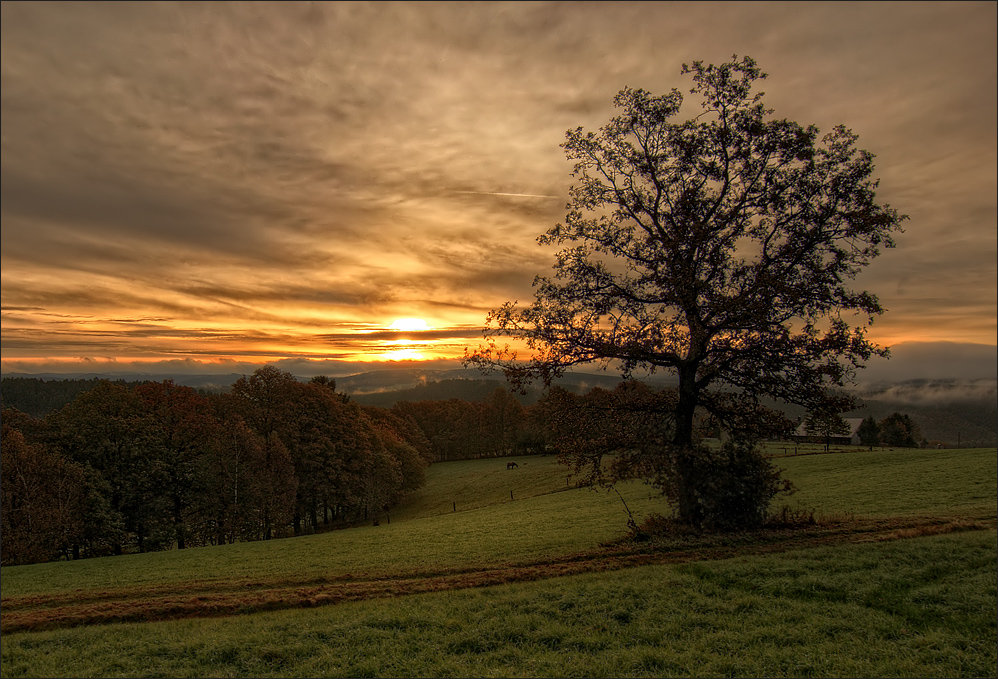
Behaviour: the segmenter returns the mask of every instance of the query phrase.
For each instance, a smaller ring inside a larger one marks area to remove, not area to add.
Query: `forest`
[[[409,492],[423,485],[425,468],[433,461],[538,451],[543,444],[533,432],[527,410],[501,386],[477,403],[458,399],[397,403],[392,409],[360,405],[336,390],[335,380],[319,376],[306,383],[269,365],[237,380],[227,393],[213,393],[165,381],[133,383],[102,380],[69,380],[40,389],[23,378],[4,379],[2,422],[2,563],[6,565],[261,540],[311,533],[366,521],[390,521],[390,510]],[[39,418],[8,404],[12,401],[45,416]]]

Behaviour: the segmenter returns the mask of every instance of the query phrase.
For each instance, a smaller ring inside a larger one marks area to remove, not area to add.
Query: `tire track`
[[[31,595],[0,599],[0,630],[5,633],[120,622],[140,622],[190,618],[215,617],[293,608],[305,608],[353,601],[524,582],[569,575],[612,571],[641,565],[683,563],[771,553],[834,544],[895,540],[969,530],[994,530],[996,518],[921,518],[840,521],[795,528],[771,528],[747,534],[682,535],[641,542],[625,540],[591,551],[528,563],[483,567],[458,567],[431,572],[373,576],[346,575],[293,580],[256,581],[188,582],[84,591],[50,595]]]

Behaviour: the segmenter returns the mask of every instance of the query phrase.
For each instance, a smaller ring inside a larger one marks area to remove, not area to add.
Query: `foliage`
[[[339,521],[352,520],[385,511],[396,504],[406,491],[420,486],[426,461],[409,441],[424,445],[406,420],[385,415],[369,416],[373,411],[359,406],[335,391],[335,381],[325,378],[313,378],[309,384],[301,384],[291,375],[268,366],[236,382],[225,400],[232,409],[243,417],[258,434],[265,437],[275,454],[281,449],[286,450],[293,467],[286,475],[294,479],[294,487],[280,497],[293,497],[291,518],[294,534],[299,535]],[[276,525],[284,523],[279,513],[271,521]],[[405,428],[404,432],[394,431],[395,424]]]
[[[538,239],[541,243],[561,246],[552,277],[537,277],[534,303],[524,309],[510,302],[489,314],[485,344],[465,361],[486,370],[499,368],[517,385],[539,377],[547,384],[571,366],[592,363],[618,368],[625,377],[638,370],[668,370],[678,374],[679,384],[671,417],[672,447],[696,451],[695,425],[702,410],[741,440],[764,438],[786,429],[790,423],[771,417],[757,418],[763,396],[816,409],[847,410],[848,399],[830,396],[829,387],[842,386],[869,357],[887,353],[865,339],[866,326],[883,310],[874,294],[850,289],[850,281],[885,247],[894,247],[892,236],[906,217],[876,202],[872,155],[855,147],[857,136],[839,125],[819,141],[817,128],[771,118],[753,84],[765,76],[749,57],[716,66],[695,62],[682,70],[693,78],[692,93],[701,99],[702,113],[676,122],[684,98],[677,89],[661,97],[625,87],[613,101],[622,111],[597,133],[571,129],[563,146],[575,164],[567,218]],[[523,340],[533,355],[524,363],[513,349],[497,344],[501,336]]]
[[[320,526],[385,511],[423,483],[429,450],[417,426],[384,410],[360,408],[335,391],[335,381],[322,377],[304,385],[289,374],[267,366],[237,381],[229,395],[207,395],[169,381],[134,384],[101,381],[42,422],[9,407],[3,411],[4,448],[3,487],[4,563],[86,557],[266,539],[316,530]]]
[[[878,422],[871,416],[864,418],[859,427],[857,432],[861,445],[873,447],[880,445],[880,428]]]
[[[2,515],[2,528],[0,532],[0,550],[3,565],[33,563],[68,555],[71,545],[79,541],[83,530],[82,518],[85,500],[84,470],[81,466],[45,450],[42,446],[26,442],[22,434],[5,422],[2,427],[2,442],[0,446],[0,504]]]
[[[919,447],[922,436],[919,428],[910,415],[894,412],[879,423],[880,441],[882,445],[911,448]]]
[[[98,386],[102,380],[98,378],[49,380],[26,377],[3,377],[0,381],[0,389],[4,406],[15,408],[36,418],[41,418],[60,409],[71,402],[82,393]],[[118,385],[125,385],[124,380],[115,380]]]
[[[543,451],[542,436],[538,430],[547,424],[531,417],[530,412],[507,389],[495,385],[482,399],[471,402],[456,398],[444,400],[398,401],[390,411],[397,416],[414,424],[421,430],[433,460],[438,461],[503,456]]]
[[[762,525],[769,517],[770,501],[781,493],[790,494],[795,490],[789,481],[781,479],[781,470],[773,466],[753,444],[740,441],[727,441],[719,452],[703,446],[694,449],[673,447],[664,457],[669,461],[671,468],[658,482],[680,517],[691,524],[707,528],[726,530],[752,528]]]
[[[849,424],[838,413],[825,411],[817,411],[808,414],[805,420],[805,430],[809,435],[825,437],[826,438],[834,436],[844,436],[849,434],[850,430]]]
[[[804,422],[805,431],[811,436],[819,436],[825,439],[825,450],[828,451],[831,437],[849,436],[851,429],[849,425],[835,409],[820,409],[809,413]]]
[[[199,511],[198,501],[207,494],[206,476],[203,472],[204,460],[218,444],[221,426],[202,397],[193,388],[176,385],[168,380],[161,383],[146,383],[135,387],[134,392],[141,401],[143,409],[150,416],[151,440],[146,452],[155,451],[163,473],[163,486],[160,491],[165,495],[173,525],[173,537],[179,549],[186,548],[192,520]]]
[[[109,485],[111,510],[120,516],[130,540],[138,551],[158,550],[172,541],[173,529],[168,499],[161,491],[167,482],[167,472],[162,449],[156,445],[155,422],[136,393],[124,385],[103,381],[49,418],[54,448],[79,464],[89,466],[102,475]],[[119,554],[131,549],[133,545],[120,543],[114,545],[114,551]]]
[[[766,518],[770,501],[778,494],[792,492],[792,485],[780,480],[779,470],[748,440],[729,439],[718,452],[704,445],[678,446],[673,441],[676,392],[669,390],[656,391],[641,382],[626,381],[611,391],[596,388],[580,396],[553,386],[538,405],[551,433],[549,443],[566,463],[589,484],[611,486],[623,480],[641,478],[661,492],[684,521],[708,528],[743,528],[760,525]],[[713,426],[708,417],[697,421],[699,431]],[[769,411],[760,411],[759,418],[769,415]]]

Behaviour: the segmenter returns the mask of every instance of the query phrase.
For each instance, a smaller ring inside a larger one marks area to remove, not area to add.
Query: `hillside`
[[[856,393],[865,405],[845,415],[849,417],[872,417],[879,420],[894,412],[906,413],[915,420],[927,440],[966,447],[989,447],[998,444],[998,393],[996,381],[992,380],[915,380],[861,387]]]

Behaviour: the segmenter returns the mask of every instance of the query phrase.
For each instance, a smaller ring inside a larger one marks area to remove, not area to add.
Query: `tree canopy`
[[[535,300],[526,307],[510,301],[488,315],[484,344],[465,361],[484,369],[500,369],[517,385],[538,378],[548,383],[572,366],[595,363],[629,377],[641,371],[671,370],[679,379],[676,400],[661,416],[671,422],[663,444],[688,451],[696,446],[696,420],[700,411],[742,441],[782,432],[790,423],[764,414],[760,398],[768,397],[822,411],[849,409],[829,388],[843,385],[869,357],[888,353],[865,338],[868,327],[884,310],[874,294],[850,286],[858,273],[893,242],[905,217],[877,200],[872,153],[856,148],[857,136],[842,125],[821,136],[815,126],[774,118],[753,86],[766,76],[750,57],[714,66],[698,61],[682,68],[702,109],[693,116],[679,117],[686,97],[677,89],[659,97],[640,89],[623,88],[613,101],[620,112],[598,131],[569,130],[562,145],[574,168],[566,219],[539,237],[539,243],[560,246],[551,275],[535,278]],[[523,340],[531,355],[523,358],[501,338]]]

